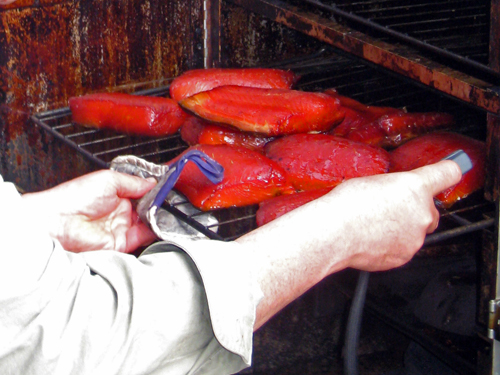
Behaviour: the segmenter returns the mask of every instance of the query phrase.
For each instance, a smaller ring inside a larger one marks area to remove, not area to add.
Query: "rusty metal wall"
[[[33,113],[66,106],[69,97],[97,91],[121,90],[129,92],[161,85],[184,70],[203,66],[203,0],[172,1],[168,0],[84,0],[78,1],[20,0],[12,5],[0,7],[0,171],[4,178],[14,182],[23,189],[29,191],[39,190],[91,170],[92,166],[36,127],[28,118]]]
[[[324,44],[316,39],[272,21],[228,2],[223,1],[221,7],[221,65],[226,67],[239,66],[260,66],[289,58],[308,54],[320,49]]]

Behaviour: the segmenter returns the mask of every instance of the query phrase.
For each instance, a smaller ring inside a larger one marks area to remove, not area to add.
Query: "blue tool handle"
[[[450,154],[441,160],[451,160],[457,163],[459,166],[463,175],[472,169],[473,165],[471,160],[469,157],[463,150],[459,149]],[[442,207],[442,202],[436,198],[434,198],[434,201],[437,206]]]
[[[461,169],[462,175],[466,173],[472,169],[472,164],[471,160],[467,154],[462,150],[457,150],[446,157],[442,159],[445,160],[451,160],[457,163]]]
[[[180,157],[181,158],[169,167],[172,171],[167,180],[158,192],[150,208],[154,206],[158,207],[162,205],[168,194],[171,191],[178,179],[182,170],[189,160],[190,161],[194,162],[206,177],[214,184],[221,182],[223,178],[224,170],[222,166],[216,161],[209,157],[204,153],[198,150],[190,150]]]

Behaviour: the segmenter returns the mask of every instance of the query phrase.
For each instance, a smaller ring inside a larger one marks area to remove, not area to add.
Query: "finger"
[[[140,198],[149,191],[156,185],[156,180],[152,179],[144,179],[139,177],[128,175],[123,173],[111,171],[114,175],[114,183],[116,191],[118,196],[122,198],[126,198],[135,199]]]
[[[433,219],[432,223],[431,223],[427,229],[426,233],[429,234],[434,232],[437,228],[439,224],[440,215],[437,209],[434,207],[432,211]]]
[[[143,223],[138,224],[133,226],[127,231],[126,237],[127,241],[125,252],[129,253],[133,252],[140,247],[148,245],[155,241],[157,238],[155,234]]]
[[[461,180],[462,174],[458,164],[449,160],[444,160],[437,163],[413,170],[421,176],[427,189],[435,196],[445,190],[457,184]]]

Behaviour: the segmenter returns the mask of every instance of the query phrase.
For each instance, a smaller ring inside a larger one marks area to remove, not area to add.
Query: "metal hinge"
[[[499,299],[489,301],[489,321],[488,334],[488,338],[496,340],[500,340],[500,299]]]

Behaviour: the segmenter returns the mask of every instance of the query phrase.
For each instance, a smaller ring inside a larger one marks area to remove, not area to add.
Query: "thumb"
[[[133,176],[118,172],[115,172],[114,177],[114,183],[116,191],[118,196],[122,198],[136,199],[140,198],[150,190],[156,185],[156,180],[152,179],[146,179],[139,177]]]
[[[444,160],[434,164],[428,165],[414,170],[414,172],[420,175],[428,189],[435,196],[447,189],[459,183],[462,177],[462,173],[458,164],[449,160]]]

